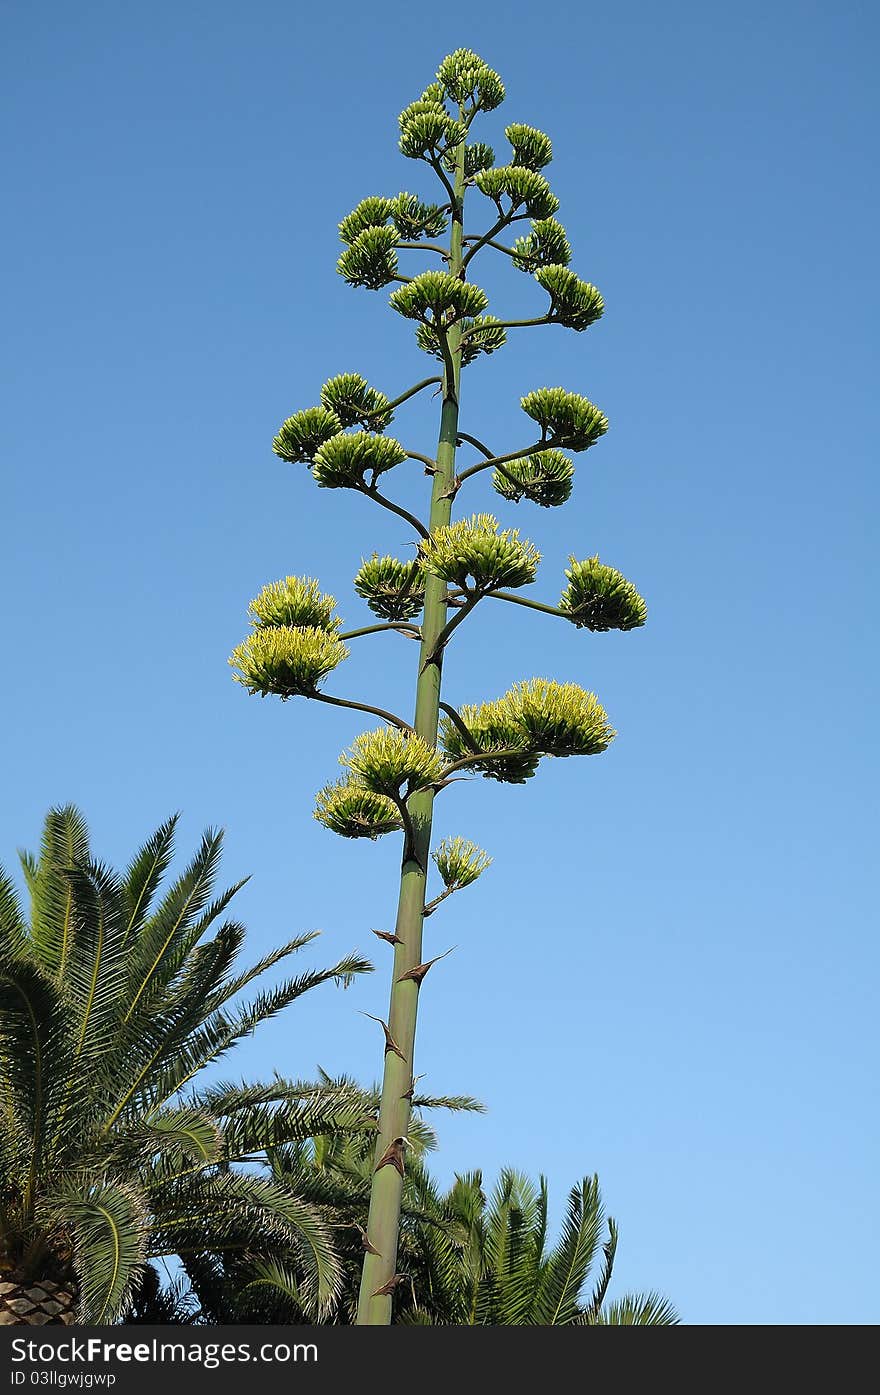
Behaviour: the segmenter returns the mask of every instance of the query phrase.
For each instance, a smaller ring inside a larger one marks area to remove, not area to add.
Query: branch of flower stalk
[[[456,771],[469,768],[476,763],[488,760],[503,759],[524,755],[524,749],[520,748],[506,748],[473,754],[454,761],[441,772],[440,780],[445,781]]]
[[[488,459],[492,459],[494,455],[493,451],[476,438],[466,433],[458,431],[458,443],[465,442],[472,445],[477,449]]]
[[[536,318],[506,321],[501,321],[493,325],[493,329],[505,329],[524,327],[533,327],[557,322],[549,311],[545,316]],[[466,342],[473,333],[479,333],[479,327],[473,331],[464,333],[461,341]]]
[[[317,691],[307,695],[310,699],[319,701],[329,705],[357,710],[379,717],[395,726],[399,729],[413,735],[415,729],[403,719],[394,714],[377,707],[352,700],[348,700],[332,696],[321,692]]]
[[[447,178],[438,158],[433,159],[428,159],[427,162],[433,168],[443,184],[448,194],[452,204],[454,207],[455,201],[455,192],[453,187]]]
[[[434,646],[422,665],[422,673],[431,664],[438,661],[448,641],[452,634],[471,612],[485,593],[481,591],[465,591],[466,598],[465,602],[452,618],[445,624],[438,636]]]
[[[398,795],[389,796],[400,814],[404,832],[404,848],[402,856],[403,865],[411,860],[416,862],[418,866],[422,866],[415,855],[415,842],[414,829],[406,801]]]
[[[419,626],[403,622],[387,622],[360,628],[336,636],[341,640],[351,640],[366,635],[382,631],[394,630],[403,633],[409,638],[421,640],[421,630]]]
[[[495,591],[486,593],[499,599],[560,618],[571,619],[569,613],[557,607],[554,607],[503,591]]]
[[[463,240],[473,243],[463,260],[462,266],[465,270],[470,262],[483,247],[489,244],[498,232],[515,221],[521,221],[529,216],[525,214],[515,214],[512,207],[506,214],[501,210],[498,204],[501,217],[486,234],[476,239],[468,238]]]
[[[442,385],[443,379],[439,376],[433,376],[420,381],[388,404],[384,411],[392,410],[399,406],[419,392],[432,385]],[[372,415],[382,415],[384,410],[380,409],[380,411]]]
[[[453,894],[457,887],[453,887],[446,889],[436,897],[425,905],[423,917],[428,918],[438,907],[443,901]]]
[[[479,749],[472,735],[457,710],[451,705],[441,701],[439,704],[440,709],[448,716],[466,744],[476,753]]]
[[[443,359],[445,372],[444,383],[445,389],[450,398],[457,401],[455,389],[455,372],[445,327],[441,325],[425,321],[430,327],[435,330]]]
[[[396,244],[397,249],[435,252],[448,261],[449,257],[449,249],[432,243],[410,242],[403,241]]]
[[[467,479],[491,467],[500,467],[515,460],[524,458],[538,451],[545,450],[548,444],[547,439],[543,439],[525,448],[500,456],[491,457],[485,461],[469,468],[458,476],[456,483],[458,487]]]
[[[502,244],[492,239],[488,239],[483,245],[491,247],[494,249],[504,253],[509,257],[514,258],[518,255],[513,248],[509,248]]]
[[[421,537],[427,539],[430,533],[415,516],[383,495],[372,485],[368,487],[362,484],[354,487],[356,491],[371,499],[381,506],[407,521]]]
[[[409,284],[415,278],[400,275],[395,273],[390,279],[401,284]]]
[[[407,458],[419,461],[425,465],[426,469],[426,473],[434,474],[437,470],[437,461],[433,458],[415,451],[409,450],[407,453]]]

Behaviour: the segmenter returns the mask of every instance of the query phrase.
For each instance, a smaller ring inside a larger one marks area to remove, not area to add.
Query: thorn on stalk
[[[360,1234],[363,1247],[365,1252],[380,1258],[382,1257],[381,1253],[374,1247],[370,1241],[366,1231],[359,1223],[355,1222],[350,1227],[358,1230]]]
[[[395,1273],[390,1279],[371,1294],[371,1297],[384,1296],[388,1296],[392,1295],[399,1284],[410,1277],[405,1274]]]
[[[379,938],[393,946],[399,944],[405,943],[398,935],[381,930],[373,929],[372,933]]]
[[[406,1058],[400,1050],[391,1033],[387,1024],[381,1019],[369,1013],[363,1012],[362,1014],[375,1021],[382,1026],[385,1037],[385,1054],[392,1052],[406,1063]]]
[[[392,1141],[374,1168],[374,1173],[389,1165],[394,1167],[402,1178],[405,1177],[405,1148],[412,1146],[407,1136],[399,1136]]]
[[[424,978],[431,967],[435,963],[451,954],[456,946],[453,947],[441,954],[421,964],[415,966],[400,976],[397,980],[398,983],[407,980],[413,980],[419,988]]]
[[[423,1074],[413,1077],[409,1089],[400,1096],[401,1099],[406,1099],[412,1104],[416,1084],[419,1079],[423,1078]]]

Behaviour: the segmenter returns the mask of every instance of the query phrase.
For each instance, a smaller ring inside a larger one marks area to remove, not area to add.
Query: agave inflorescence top
[[[573,456],[590,450],[608,430],[607,417],[586,396],[560,386],[538,386],[519,399],[528,424],[518,447],[494,450],[461,429],[461,369],[504,348],[510,333],[531,326],[559,326],[581,333],[601,319],[605,305],[598,289],[571,269],[572,251],[546,171],[554,154],[548,135],[519,121],[503,128],[510,152],[497,158],[493,146],[472,138],[474,121],[498,107],[506,96],[501,78],[477,55],[461,48],[443,60],[432,83],[399,116],[399,151],[433,176],[431,193],[383,193],[364,198],[341,220],[338,271],[354,288],[389,289],[389,305],[414,328],[416,346],[430,361],[431,374],[393,398],[353,370],[328,378],[311,405],[300,406],[281,424],[273,446],[280,459],[307,468],[319,488],[348,490],[370,500],[412,527],[414,552],[404,558],[376,552],[362,559],[353,587],[377,620],[344,632],[333,601],[311,578],[290,577],[267,586],[251,604],[252,633],[231,656],[236,679],[254,694],[308,698],[380,716],[384,725],[359,736],[341,759],[346,775],[320,791],[314,816],[328,829],[350,839],[404,833],[404,851],[395,950],[384,1091],[360,1321],[384,1321],[390,1312],[399,1207],[396,1175],[403,1166],[416,1006],[422,976],[422,922],[445,897],[475,882],[490,859],[461,836],[443,840],[432,855],[444,887],[437,898],[425,901],[434,799],[452,780],[476,774],[505,783],[521,783],[535,774],[542,759],[599,754],[615,736],[597,696],[573,683],[536,678],[514,684],[501,698],[455,707],[440,701],[443,655],[456,630],[488,598],[522,606],[566,620],[576,629],[626,631],[645,624],[646,605],[632,583],[594,556],[571,559],[560,600],[554,605],[521,594],[535,582],[541,557],[536,547],[487,511],[451,517],[459,491],[484,483],[504,504],[559,508],[573,494]],[[347,641],[382,631],[419,641],[414,720],[324,690],[329,675],[348,656]],[[417,393],[438,387],[442,398],[440,436],[435,454],[413,449],[395,413]],[[475,257],[499,255],[512,267],[514,286],[533,302],[526,318],[510,318],[471,277]],[[421,518],[388,495],[389,482],[422,466],[430,479],[430,513]],[[464,220],[465,199],[476,212],[476,232]],[[476,452],[464,469],[457,465],[457,449]]]

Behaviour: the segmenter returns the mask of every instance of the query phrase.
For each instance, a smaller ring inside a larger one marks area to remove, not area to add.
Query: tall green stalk
[[[530,678],[493,701],[457,708],[440,699],[443,658],[448,642],[488,596],[595,631],[635,628],[645,622],[645,604],[630,582],[595,556],[571,563],[559,604],[549,605],[512,594],[535,580],[540,553],[485,512],[451,521],[453,500],[488,471],[497,497],[555,508],[569,499],[574,469],[565,451],[585,452],[606,432],[608,420],[588,399],[560,388],[541,388],[520,399],[530,423],[528,444],[496,453],[459,426],[461,368],[504,347],[508,330],[554,323],[581,332],[603,314],[600,292],[567,269],[572,250],[555,214],[559,204],[541,170],[553,158],[550,138],[529,126],[509,124],[510,164],[497,166],[489,146],[468,140],[473,119],[496,108],[506,95],[499,77],[472,52],[459,50],[442,61],[435,82],[401,114],[401,152],[430,166],[448,196],[445,205],[426,204],[410,194],[364,199],[339,225],[344,248],[337,268],[350,284],[375,290],[398,282],[389,304],[417,325],[417,346],[443,364],[443,376],[423,379],[391,401],[358,374],[343,373],[323,384],[319,404],[287,418],[274,441],[278,456],[307,465],[320,488],[351,490],[408,523],[416,534],[417,554],[409,561],[373,555],[355,576],[355,588],[381,622],[342,631],[334,600],[312,578],[288,577],[267,586],[250,605],[253,632],[231,657],[237,680],[253,693],[305,698],[372,714],[386,725],[358,737],[341,759],[347,776],[319,792],[316,818],[340,836],[373,838],[401,831],[404,845],[395,933],[374,932],[394,946],[389,1017],[380,1021],[385,1037],[384,1076],[358,1314],[359,1325],[390,1324],[395,1288],[408,1277],[395,1271],[410,1112],[419,1106],[414,1073],[416,1018],[422,982],[432,962],[423,960],[423,923],[449,896],[476,881],[491,859],[463,837],[445,839],[431,852],[435,798],[455,776],[478,774],[503,783],[522,783],[535,774],[542,757],[598,754],[615,735],[596,696],[573,684]],[[414,722],[378,706],[325,693],[321,684],[348,655],[346,643],[384,631],[420,640]],[[550,297],[543,316],[503,320],[484,313],[489,298],[469,277],[475,257],[498,252]],[[438,382],[443,388],[437,456],[426,456],[386,434],[399,406]],[[425,521],[386,495],[383,479],[406,461],[421,462],[432,477],[430,513]],[[489,226],[467,237],[463,225],[464,193],[471,186],[490,203]],[[398,273],[398,251],[443,259],[412,278]],[[529,219],[530,231],[509,246],[497,240],[506,228]],[[427,901],[429,858],[434,860],[445,890]],[[481,458],[458,472],[457,449],[474,448]],[[448,246],[435,242],[449,228]]]
[[[422,963],[423,927],[435,792],[429,787],[411,795],[408,806],[413,828],[412,848],[405,848],[395,929],[394,961],[388,1026],[404,1058],[386,1050],[376,1158],[377,1164],[395,1138],[406,1137],[411,1109],[415,1036],[420,985],[414,980],[400,977]],[[395,1275],[403,1179],[395,1166],[386,1166],[374,1171],[367,1232],[378,1254],[365,1253],[357,1320],[359,1325],[385,1325],[391,1322],[392,1295],[377,1292]],[[436,646],[447,620],[447,583],[430,574],[426,579],[414,722],[415,732],[435,749],[437,743],[443,654]],[[458,428],[461,357],[459,326],[453,326],[448,337],[450,362],[444,371],[441,419],[429,519],[429,532],[450,523]],[[465,146],[463,142],[457,154],[452,207],[448,270],[455,276],[462,276],[463,209],[465,186]]]

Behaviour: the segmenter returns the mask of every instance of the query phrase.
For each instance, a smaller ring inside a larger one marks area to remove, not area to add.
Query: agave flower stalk
[[[529,424],[523,445],[497,451],[460,426],[462,368],[503,348],[509,331],[556,324],[581,333],[600,318],[605,307],[600,292],[569,269],[572,252],[565,230],[555,217],[559,203],[542,171],[553,157],[549,136],[519,122],[506,126],[510,162],[496,164],[492,147],[471,139],[473,121],[498,107],[506,95],[501,80],[478,56],[462,48],[443,60],[433,83],[399,116],[402,154],[427,166],[441,185],[440,204],[407,193],[365,198],[338,226],[344,249],[336,266],[349,284],[373,290],[391,286],[391,308],[415,324],[417,348],[436,360],[439,370],[391,399],[356,373],[344,372],[324,383],[319,402],[286,418],[273,442],[277,455],[295,465],[306,465],[319,488],[352,490],[411,525],[417,550],[410,561],[374,554],[363,561],[353,585],[378,621],[344,630],[333,599],[312,578],[290,577],[268,585],[249,607],[253,631],[231,656],[235,679],[254,694],[311,699],[377,715],[385,725],[360,735],[341,759],[345,774],[319,792],[315,818],[344,837],[404,836],[395,928],[373,932],[394,950],[388,1017],[370,1013],[384,1034],[385,1064],[358,1318],[360,1325],[389,1324],[400,1278],[396,1264],[414,1077],[417,1010],[426,974],[450,951],[426,956],[424,924],[450,896],[476,881],[491,859],[458,834],[431,850],[435,800],[454,778],[477,775],[504,783],[521,783],[535,775],[542,758],[598,754],[615,736],[597,696],[573,684],[535,677],[515,684],[499,698],[455,707],[442,699],[443,653],[486,598],[516,604],[595,632],[643,626],[647,609],[635,586],[596,556],[572,560],[556,604],[517,594],[535,581],[541,553],[486,511],[451,517],[462,488],[488,484],[506,504],[560,507],[571,495],[575,471],[569,455],[589,450],[607,430],[607,418],[588,398],[560,387],[537,388],[520,399]],[[350,653],[347,643],[383,633],[418,642],[413,721],[373,703],[334,696],[323,685]],[[488,296],[470,277],[476,256],[500,252],[532,284],[539,314],[488,315]],[[398,408],[431,386],[441,389],[439,439],[433,457],[388,433]],[[420,462],[432,482],[427,518],[411,513],[391,496],[386,482],[409,462]],[[426,256],[429,266],[412,277],[400,273],[399,254]],[[478,231],[465,233],[465,198],[478,200]],[[498,239],[521,221],[531,226],[510,245]],[[432,856],[444,888],[432,895],[428,877]],[[459,471],[457,451],[476,450],[477,459]]]

